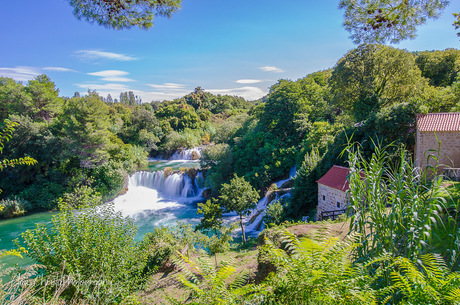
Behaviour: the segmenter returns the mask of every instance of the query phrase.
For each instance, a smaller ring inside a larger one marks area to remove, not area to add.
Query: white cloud
[[[279,73],[286,72],[280,68],[273,66],[264,66],[259,68],[260,69],[267,72],[275,72]]]
[[[266,92],[265,92],[261,89],[257,87],[247,86],[243,87],[230,89],[209,89],[205,91],[207,91],[214,94],[229,95],[233,95],[240,96],[248,100],[256,100],[266,95],[268,93]]]
[[[43,69],[43,70],[59,72],[78,72],[72,69],[60,67],[46,67],[44,68]]]
[[[235,83],[244,84],[251,84],[258,83],[262,82],[262,80],[250,79],[241,79],[234,82],[237,82]]]
[[[101,79],[102,80],[112,82],[131,82],[136,80],[134,80],[129,78],[123,77],[106,77]]]
[[[138,60],[138,58],[131,56],[110,52],[101,51],[95,50],[80,50],[75,52],[76,55],[84,59],[97,60],[104,60],[123,61],[129,61]]]
[[[89,73],[86,74],[90,75],[102,77],[111,77],[128,75],[129,73],[125,71],[117,70],[106,70],[102,71]]]
[[[152,101],[156,101],[171,100],[182,97],[187,94],[191,92],[190,91],[184,90],[173,90],[175,91],[155,92],[139,92],[139,95],[142,96],[143,101],[149,102]]]
[[[122,76],[130,74],[128,72],[119,70],[105,70],[103,71],[88,73],[87,74],[89,75],[101,77],[101,80],[111,82],[130,82],[135,80]]]
[[[147,84],[147,85],[157,89],[177,90],[183,90],[185,87],[186,86],[182,84],[172,83],[165,83],[161,85],[155,84]]]
[[[38,69],[34,67],[24,66],[18,66],[14,68],[0,68],[0,76],[7,77],[11,78],[17,81],[26,81],[34,79],[37,76],[41,74]]]
[[[116,84],[111,83],[107,84],[102,84],[104,85],[98,84],[74,84],[77,86],[83,89],[90,90],[95,90],[100,91],[98,90],[109,91],[130,91],[129,87],[123,84]]]

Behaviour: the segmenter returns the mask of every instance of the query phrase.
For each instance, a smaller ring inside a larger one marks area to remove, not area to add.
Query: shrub
[[[30,208],[30,206],[29,202],[19,197],[15,196],[10,198],[0,200],[0,216],[2,216],[6,218],[10,218],[24,215]]]
[[[65,290],[63,296],[70,299],[76,297],[83,299],[90,303],[102,304],[118,302],[132,291],[142,280],[141,276],[146,264],[146,255],[140,244],[135,242],[134,239],[137,229],[131,219],[123,217],[120,212],[115,212],[112,205],[108,204],[100,206],[83,209],[75,213],[70,206],[62,206],[60,213],[53,217],[51,227],[41,224],[37,224],[35,229],[27,231],[21,234],[21,243],[16,239],[18,245],[23,244],[28,251],[28,256],[38,263],[46,267],[46,271],[42,283],[44,291],[53,294],[58,287],[50,285],[45,289],[46,283],[55,283],[55,273],[75,279]]]

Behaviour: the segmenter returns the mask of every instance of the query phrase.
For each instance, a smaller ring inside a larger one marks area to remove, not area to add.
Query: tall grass
[[[428,170],[420,171],[414,166],[405,149],[401,147],[395,157],[391,161],[386,151],[387,147],[382,148],[377,145],[374,153],[368,161],[363,156],[359,145],[350,145],[347,149],[349,157],[350,174],[349,179],[350,187],[349,191],[350,201],[349,211],[351,215],[350,232],[356,234],[359,239],[360,246],[356,248],[355,255],[357,260],[367,260],[388,253],[394,257],[399,256],[415,261],[427,248],[432,236],[434,225],[442,223],[441,213],[445,201],[442,196],[442,176],[436,175],[436,171]],[[428,172],[432,173],[429,180],[427,176]]]

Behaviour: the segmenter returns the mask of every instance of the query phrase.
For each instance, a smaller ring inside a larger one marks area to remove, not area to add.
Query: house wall
[[[345,208],[345,205],[349,203],[349,201],[346,195],[346,192],[318,183],[318,199],[316,219],[321,220],[321,212],[326,211],[341,210]],[[340,202],[341,204],[340,208],[337,207],[337,202]],[[323,196],[326,198],[323,200]]]
[[[416,137],[416,141],[415,162],[416,166],[422,169],[426,168],[428,154],[435,155],[438,153],[432,152],[424,154],[427,150],[431,149],[438,150],[438,144],[436,140],[436,136],[440,142],[441,140],[440,158],[439,163],[445,165],[440,168],[449,167],[460,168],[460,132],[421,132],[417,130]],[[430,160],[430,165],[434,165],[434,160]]]

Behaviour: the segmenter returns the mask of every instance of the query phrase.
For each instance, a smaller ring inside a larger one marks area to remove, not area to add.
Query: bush
[[[273,224],[277,225],[281,223],[283,220],[284,213],[284,209],[282,204],[281,202],[277,200],[269,204],[265,211],[266,211],[266,215],[264,218],[264,222],[268,224]]]
[[[61,197],[59,198],[59,202],[77,208],[86,205],[94,206],[98,205],[102,203],[102,197],[99,192],[95,191],[91,186],[81,185],[76,187],[70,192],[66,193]]]
[[[83,209],[75,213],[71,207],[62,206],[60,213],[53,217],[51,227],[41,224],[37,224],[35,229],[27,231],[21,234],[21,244],[17,239],[15,243],[24,245],[30,257],[37,263],[46,267],[46,273],[43,277],[42,285],[55,281],[54,274],[60,274],[77,280],[67,287],[62,296],[69,298],[79,297],[90,303],[105,304],[119,302],[123,297],[128,295],[142,280],[141,276],[146,265],[146,256],[141,244],[135,242],[134,237],[137,231],[132,219],[124,218],[119,212],[115,212],[112,205],[108,204],[100,206]],[[44,291],[53,294],[56,287],[50,284]]]
[[[0,200],[0,216],[2,216],[6,218],[9,218],[21,216],[25,214],[30,208],[30,206],[29,202],[19,197],[15,196],[14,197]]]

